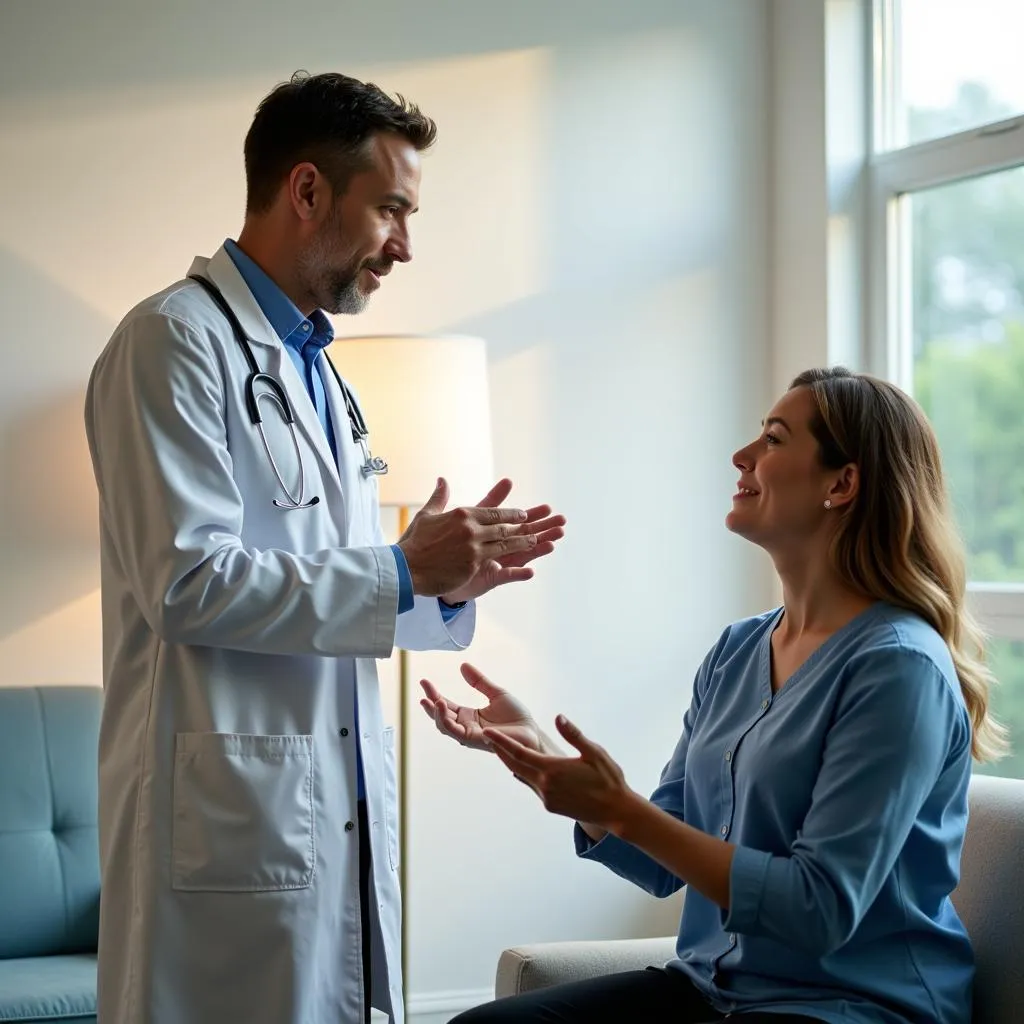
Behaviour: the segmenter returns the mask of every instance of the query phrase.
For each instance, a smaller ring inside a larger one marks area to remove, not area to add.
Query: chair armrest
[[[577,981],[618,972],[643,969],[651,965],[662,966],[675,956],[676,936],[658,938],[544,943],[514,947],[501,952],[497,969],[495,991],[496,999],[564,982]]]

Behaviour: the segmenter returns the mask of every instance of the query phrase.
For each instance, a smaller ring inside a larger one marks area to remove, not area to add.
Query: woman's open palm
[[[461,705],[443,696],[429,680],[420,680],[426,697],[420,699],[420,705],[433,720],[439,731],[466,746],[489,751],[491,747],[483,732],[484,728],[496,730],[533,750],[541,750],[541,734],[529,710],[511,694],[493,684],[472,665],[462,664],[461,671],[464,679],[488,700],[487,706],[479,709]]]

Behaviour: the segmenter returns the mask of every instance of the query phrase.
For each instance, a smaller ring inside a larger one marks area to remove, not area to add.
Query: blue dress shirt
[[[333,328],[322,311],[316,310],[307,319],[273,280],[231,240],[224,242],[225,248],[263,313],[280,339],[307,389],[337,462],[337,445],[324,387],[323,372],[331,372],[320,358],[324,348],[334,340]],[[399,577],[399,595],[398,610],[400,614],[412,608],[414,603],[411,576],[404,554],[396,543],[392,548]],[[442,613],[448,609],[442,604]]]
[[[673,967],[685,972],[717,1009],[802,1014],[838,1024],[969,1024],[974,960],[969,939],[949,897],[958,882],[971,766],[971,726],[949,650],[936,631],[912,613],[879,602],[831,636],[775,694],[771,687],[770,637],[782,614],[781,609],[729,626],[699,670],[680,740],[651,800],[679,820],[735,844],[727,911],[692,889],[686,894]],[[658,896],[670,895],[683,883],[645,854],[611,835],[595,844],[576,826],[576,850]]]

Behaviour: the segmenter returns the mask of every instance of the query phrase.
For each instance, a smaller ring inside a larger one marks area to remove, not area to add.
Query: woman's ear
[[[850,505],[855,499],[859,490],[859,467],[854,463],[849,463],[840,470],[827,494],[827,498],[830,503],[828,507],[834,509]]]

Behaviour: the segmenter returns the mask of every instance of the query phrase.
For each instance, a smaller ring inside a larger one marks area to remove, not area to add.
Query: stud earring
[[[831,509],[832,505],[831,500],[827,498],[824,502],[824,507],[826,510]]]

